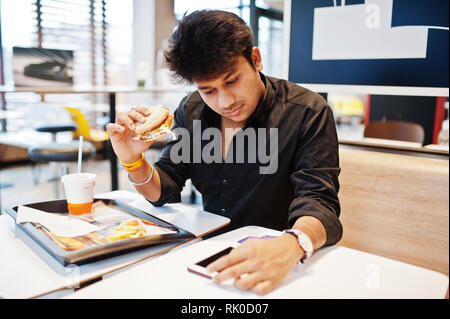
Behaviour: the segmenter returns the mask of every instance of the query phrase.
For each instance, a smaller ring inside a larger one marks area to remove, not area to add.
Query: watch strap
[[[303,232],[297,229],[285,229],[287,230],[283,230],[283,234],[290,234],[294,236],[297,240],[300,247],[305,251],[305,255],[299,260],[302,263],[313,254],[313,245],[311,240],[308,235],[307,235]]]

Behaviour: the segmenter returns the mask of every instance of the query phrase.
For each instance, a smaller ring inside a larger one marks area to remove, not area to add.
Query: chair
[[[65,132],[74,131],[76,130],[76,126],[72,124],[45,124],[47,125],[38,126],[34,128],[37,132],[46,133],[52,134],[51,135],[51,143],[57,143],[57,134],[61,132]],[[33,181],[35,185],[38,183],[39,177],[39,167],[36,166],[36,163],[41,161],[34,161],[34,160],[30,158],[32,167],[32,175]],[[55,171],[58,169],[54,166],[53,171]],[[28,153],[28,157],[30,157],[29,155]],[[50,164],[51,166],[54,165]],[[51,177],[50,180],[52,179]]]
[[[79,109],[71,107],[64,107],[70,114],[73,122],[77,123],[77,127],[73,134],[73,139],[79,139],[80,136],[83,136],[84,140],[91,142],[95,146],[96,150],[106,150],[105,142],[109,139],[109,137],[106,131],[102,130],[95,129],[90,127],[89,124],[84,115]]]
[[[378,122],[370,122],[365,128],[364,133],[364,137],[386,139],[421,143],[422,144],[424,143],[425,135],[424,128],[420,125],[415,123],[399,121],[382,121]]]
[[[79,141],[73,141],[68,143],[56,143],[39,145],[28,149],[28,153],[30,160],[34,163],[41,163],[46,162],[55,163],[78,162]],[[59,198],[59,180],[62,175],[70,173],[67,166],[63,166],[60,174],[55,167],[55,175],[49,180],[55,182],[55,186],[54,189],[56,198]],[[91,143],[86,141],[87,142],[83,142],[82,155],[83,160],[91,158],[95,155],[96,149]],[[38,180],[34,176],[34,183],[37,184]]]
[[[77,127],[71,124],[47,124],[49,125],[38,126],[40,127],[35,127],[35,130],[39,132],[48,133],[52,134],[52,142],[55,143],[57,142],[57,133],[62,132],[75,131]]]
[[[34,128],[37,132],[50,133],[52,136],[52,140],[51,144],[43,144],[28,148],[28,154],[29,158],[32,162],[32,169],[33,181],[36,186],[39,180],[36,170],[36,163],[48,162],[53,168],[54,176],[50,177],[49,181],[55,181],[55,195],[57,199],[59,196],[59,187],[58,182],[61,176],[69,172],[67,167],[65,164],[68,162],[74,162],[78,160],[78,154],[79,142],[75,141],[64,143],[57,143],[57,133],[62,132],[74,131],[78,128],[72,124],[48,124]],[[89,159],[95,155],[95,147],[90,143],[86,141],[83,145],[83,159]],[[63,165],[59,167],[61,172],[58,172],[58,163]]]

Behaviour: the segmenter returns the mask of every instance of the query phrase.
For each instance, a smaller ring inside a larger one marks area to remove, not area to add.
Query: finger
[[[225,269],[218,274],[213,279],[214,282],[219,283],[221,282],[232,278],[237,279],[241,278],[241,276],[246,277],[243,275],[247,275],[247,274],[256,270],[253,264],[249,262],[245,261],[244,262],[238,263],[232,266]]]
[[[263,281],[264,277],[264,273],[260,271],[256,271],[252,273],[245,273],[238,278],[234,283],[234,286],[239,289],[245,290],[249,290],[255,287],[259,282]]]
[[[130,110],[128,113],[128,115],[132,120],[143,123],[146,121],[146,117],[141,113],[135,110]]]
[[[116,118],[116,124],[120,124],[119,125],[123,124],[129,127],[133,132],[135,129],[134,121],[126,114],[121,112],[118,112]]]
[[[149,140],[137,139],[136,141],[137,143],[141,143],[145,144],[147,148],[151,146],[155,141],[156,140]]]
[[[151,110],[150,109],[146,107],[137,106],[132,108],[133,109],[136,111],[141,113],[145,116],[149,116],[151,114]]]
[[[253,292],[262,295],[267,293],[274,289],[274,286],[272,282],[273,281],[267,280],[257,283],[251,290]]]
[[[113,135],[117,133],[123,133],[125,129],[123,126],[113,123],[109,123],[106,125],[106,129],[109,135]]]
[[[244,260],[248,257],[247,256],[246,252],[239,247],[237,248],[232,249],[230,253],[220,258],[207,266],[207,269],[213,272],[215,271],[219,272],[226,268]]]

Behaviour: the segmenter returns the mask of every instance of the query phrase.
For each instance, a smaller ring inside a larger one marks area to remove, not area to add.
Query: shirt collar
[[[260,100],[255,110],[246,122],[246,126],[251,126],[259,124],[265,124],[266,121],[273,107],[272,101],[274,96],[274,89],[271,83],[268,79],[264,74],[260,72],[260,77],[264,84],[266,89],[264,97]],[[208,106],[203,102],[201,111],[200,112],[200,119],[205,121],[208,126],[220,127],[220,116]]]
[[[264,74],[260,72],[260,77],[264,84],[266,89],[264,97],[260,100],[255,110],[246,122],[246,126],[250,126],[254,124],[265,124],[266,121],[273,107],[274,88],[271,83],[268,79]]]

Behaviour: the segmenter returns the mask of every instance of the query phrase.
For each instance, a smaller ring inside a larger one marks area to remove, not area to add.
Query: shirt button
[[[223,207],[221,210],[222,213],[225,213],[226,211]]]

